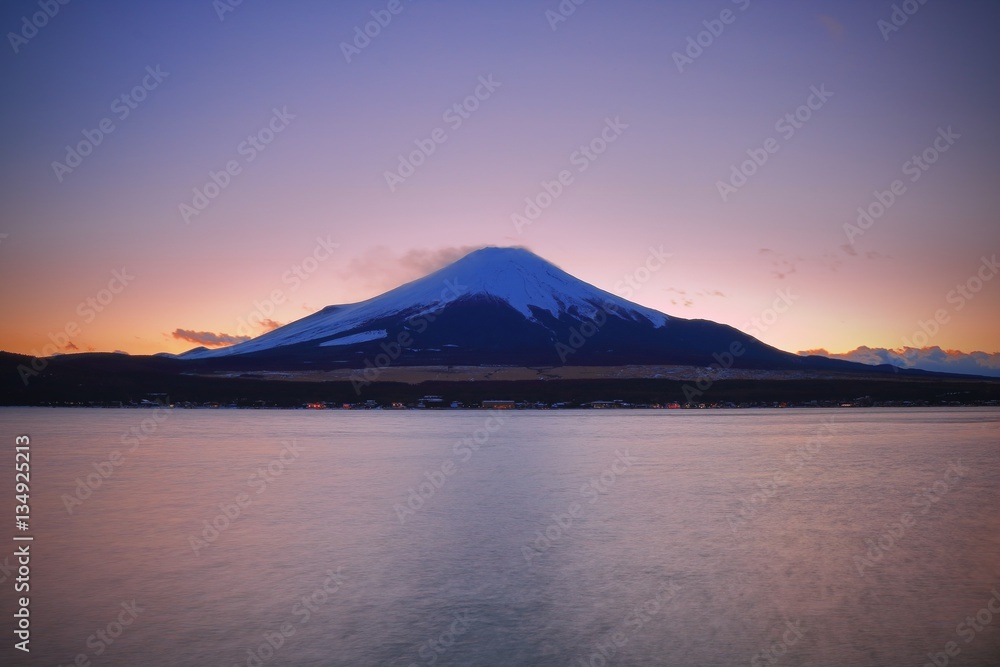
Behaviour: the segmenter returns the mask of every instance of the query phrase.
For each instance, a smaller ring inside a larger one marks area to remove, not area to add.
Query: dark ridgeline
[[[291,406],[310,402],[349,403],[359,399],[411,403],[426,394],[440,394],[469,405],[500,396],[529,401],[583,403],[609,397],[643,403],[852,401],[865,396],[871,401],[982,402],[996,399],[998,383],[991,379],[869,365],[780,351],[726,324],[668,316],[582,282],[522,248],[482,248],[429,275],[364,302],[330,307],[246,342],[216,350],[198,348],[181,355],[130,356],[111,354],[63,355],[42,360],[0,353],[0,399],[5,404],[139,402],[149,394],[168,395],[175,401]],[[584,380],[440,382],[415,385],[379,380],[381,369],[431,366],[608,367],[608,378]],[[613,379],[615,368],[626,366],[695,366],[703,380],[651,379]],[[295,376],[279,379],[254,373],[338,370],[355,369],[351,381],[297,382]],[[739,378],[726,378],[729,369],[744,371]]]

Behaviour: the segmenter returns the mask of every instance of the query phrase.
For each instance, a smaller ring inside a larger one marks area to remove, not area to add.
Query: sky
[[[0,74],[5,92],[0,127],[0,304],[6,317],[0,349],[32,355],[94,350],[148,354],[230,344],[332,305],[367,299],[485,245],[524,246],[590,284],[622,295],[668,314],[728,323],[782,349],[1000,374],[1000,266],[1000,200],[995,196],[1000,146],[1000,45],[993,34],[1000,9],[994,2],[836,0],[675,2],[378,0],[361,2],[192,0],[174,3],[15,1],[0,7]]]

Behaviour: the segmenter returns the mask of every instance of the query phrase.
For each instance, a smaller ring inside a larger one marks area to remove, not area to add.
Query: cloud
[[[862,346],[845,353],[831,353],[822,348],[810,350],[800,351],[799,355],[816,355],[874,365],[881,364],[889,364],[903,368],[915,368],[932,371],[981,375],[1000,377],[1000,352],[992,353],[977,351],[967,353],[955,350],[945,350],[938,346],[920,348],[906,347],[891,349]]]
[[[437,270],[478,249],[483,246],[453,246],[431,250],[414,249],[409,251],[399,259],[399,263],[422,276]]]
[[[724,293],[718,290],[698,290],[691,295],[686,290],[670,287],[663,290],[679,295],[679,297],[670,299],[670,305],[690,307],[697,302],[691,297],[695,296],[704,297],[725,297]]]
[[[780,280],[797,271],[797,263],[803,261],[803,257],[789,257],[781,253],[768,248],[761,248],[757,253],[768,258],[772,268],[771,273]]]
[[[836,272],[843,264],[843,260],[840,259],[833,253],[828,252],[823,254],[819,261],[832,272]]]
[[[171,333],[173,338],[190,342],[207,347],[217,347],[230,345],[243,342],[250,340],[250,336],[234,336],[230,334],[206,332],[201,332],[182,329],[177,329]]]
[[[370,287],[381,289],[390,289],[410,281],[420,278],[441,268],[484,246],[448,246],[435,249],[412,249],[401,255],[396,255],[383,246],[378,246],[370,249],[361,255],[352,259],[340,276],[346,280],[356,280]]]
[[[285,325],[270,319],[263,319],[260,323],[260,325],[263,329],[265,333],[272,331]]]
[[[892,259],[891,255],[886,254],[876,251],[865,251],[863,255],[863,259],[873,260]],[[856,247],[852,244],[844,244],[838,247],[846,254],[852,257],[860,257]]]
[[[70,341],[64,347],[65,350],[69,350],[78,351],[79,347],[74,343]]]
[[[782,280],[788,276],[798,272],[801,265],[806,271],[816,268],[822,268],[834,273],[846,265],[846,262],[868,260],[873,261],[891,259],[893,256],[875,251],[860,252],[853,244],[842,244],[835,250],[831,250],[818,255],[803,256],[799,255],[788,255],[770,248],[758,248],[758,255],[771,266],[770,272],[777,279]]]

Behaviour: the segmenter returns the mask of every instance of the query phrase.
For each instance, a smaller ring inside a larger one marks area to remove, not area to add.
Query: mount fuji
[[[363,368],[378,357],[399,366],[486,365],[528,366],[711,365],[752,369],[873,371],[875,367],[819,357],[802,357],[773,348],[734,328],[706,320],[687,320],[646,308],[581,281],[524,248],[486,246],[429,275],[362,302],[330,307],[245,342],[221,349],[196,348],[177,357],[201,367],[270,370]]]

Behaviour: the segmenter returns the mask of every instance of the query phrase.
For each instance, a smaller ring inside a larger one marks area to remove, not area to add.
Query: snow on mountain
[[[365,342],[382,339],[387,337],[387,332],[385,329],[361,332],[325,341],[319,344],[322,347],[327,347],[347,345],[351,345],[356,343]]]
[[[473,252],[447,267],[397,291],[418,283],[430,281],[431,289],[446,279],[464,287],[468,295],[487,296],[506,303],[530,320],[536,320],[533,309],[546,311],[555,317],[574,312],[590,319],[603,309],[614,310],[634,321],[648,320],[656,326],[663,326],[669,318],[660,312],[639,306],[617,296],[581,281],[526,249],[488,247]]]
[[[538,322],[538,316],[546,312],[554,318],[595,319],[603,309],[609,316],[662,328],[670,319],[667,315],[638,305],[581,281],[526,249],[487,247],[475,251],[435,272],[368,300],[352,304],[328,307],[312,315],[269,332],[249,341],[218,350],[193,350],[181,356],[186,359],[203,359],[256,352],[313,341],[322,346],[344,345],[372,340],[386,336],[382,328],[366,326],[393,316],[411,318],[440,311],[455,300],[486,299],[506,304],[532,322]]]

